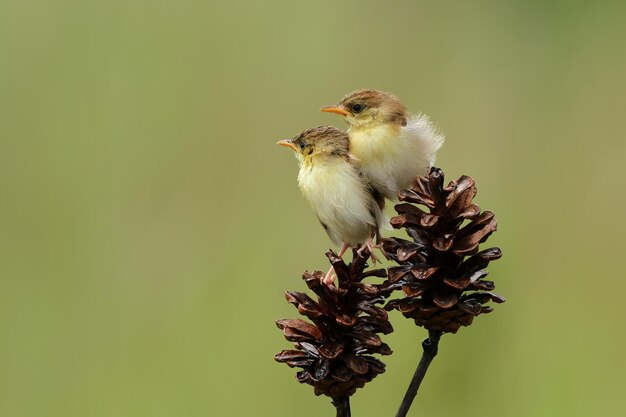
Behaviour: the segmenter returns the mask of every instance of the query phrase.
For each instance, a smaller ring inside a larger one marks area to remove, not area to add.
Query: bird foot
[[[366,248],[368,249],[370,253],[370,257],[374,265],[380,262],[379,258],[374,254],[374,249],[381,249],[382,247],[382,243],[374,244],[372,238],[368,238],[366,242],[357,250],[357,254],[361,257],[363,257],[362,251],[363,252]]]
[[[330,269],[322,279],[322,281],[325,285],[330,286],[332,286],[334,282],[337,277],[335,273],[334,274],[334,269],[332,266]]]

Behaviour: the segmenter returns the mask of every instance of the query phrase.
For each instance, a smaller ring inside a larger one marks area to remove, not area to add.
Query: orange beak
[[[338,106],[325,106],[320,109],[320,111],[325,112],[331,113],[335,113],[340,115],[345,116],[349,115],[350,113],[342,107]]]
[[[277,145],[285,147],[290,148],[295,151],[296,149],[296,148],[291,139],[283,139],[285,140],[281,140],[276,143]]]

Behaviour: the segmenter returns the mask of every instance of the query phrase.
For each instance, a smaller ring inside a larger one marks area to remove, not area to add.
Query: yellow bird
[[[300,165],[298,184],[303,195],[308,201],[331,240],[336,244],[343,244],[338,256],[343,255],[348,248],[364,244],[358,251],[359,255],[366,246],[371,251],[373,263],[377,261],[373,253],[374,246],[372,238],[376,231],[378,222],[382,214],[374,196],[372,188],[356,166],[349,152],[348,134],[336,128],[327,126],[322,126],[303,131],[292,139],[281,140],[276,144],[293,149]],[[328,286],[334,281],[334,277],[332,267],[323,279]]]
[[[357,160],[361,170],[376,191],[381,195],[391,200],[396,200],[398,191],[409,187],[418,176],[427,174],[435,162],[435,155],[444,142],[444,136],[437,131],[426,115],[409,116],[405,107],[395,95],[386,92],[370,89],[360,89],[347,94],[337,105],[322,107],[321,111],[335,113],[344,117],[349,127],[348,132],[350,144],[350,152]]]

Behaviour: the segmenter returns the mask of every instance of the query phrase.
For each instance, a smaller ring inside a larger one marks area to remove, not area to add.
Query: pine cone
[[[499,259],[502,254],[499,248],[491,248],[479,252],[479,244],[485,241],[496,229],[494,213],[489,211],[481,212],[479,207],[471,202],[477,192],[474,180],[464,175],[457,181],[453,181],[444,189],[444,174],[440,168],[432,168],[428,177],[419,177],[413,187],[399,192],[399,199],[405,203],[394,206],[399,215],[390,220],[394,228],[404,228],[413,241],[396,238],[384,239],[383,248],[389,258],[401,265],[389,268],[385,286],[386,290],[401,289],[407,297],[391,301],[384,307],[388,310],[395,309],[401,311],[405,317],[414,319],[416,324],[432,331],[456,333],[461,326],[470,326],[475,316],[493,311],[492,307],[484,305],[490,301],[502,303],[505,299],[492,291],[495,287],[494,283],[483,279],[488,273],[484,270],[490,261]],[[429,211],[420,210],[415,204],[425,206]]]
[[[362,257],[353,251],[353,262],[347,265],[333,252],[329,250],[326,254],[333,266],[338,278],[339,287],[322,284],[324,273],[320,271],[305,272],[302,277],[308,286],[319,298],[315,301],[305,293],[286,291],[286,300],[297,307],[299,313],[310,319],[313,324],[301,319],[280,320],[276,322],[287,340],[293,342],[297,350],[284,350],[274,356],[276,361],[285,363],[291,367],[303,368],[296,375],[297,381],[312,385],[316,395],[324,394],[334,399],[349,396],[377,376],[385,371],[385,364],[369,354],[390,355],[392,351],[387,344],[383,343],[378,333],[387,334],[392,332],[393,328],[389,321],[387,312],[375,304],[384,304],[385,298],[378,285],[363,283],[363,279],[370,276],[387,277],[384,269],[364,271],[369,254],[365,250]]]

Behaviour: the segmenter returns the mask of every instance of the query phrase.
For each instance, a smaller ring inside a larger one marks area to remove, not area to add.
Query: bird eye
[[[299,145],[300,149],[303,150],[305,149],[307,145],[306,144],[305,142],[300,142]]]
[[[360,113],[364,108],[364,106],[362,104],[358,103],[352,105],[352,112],[355,113]]]

